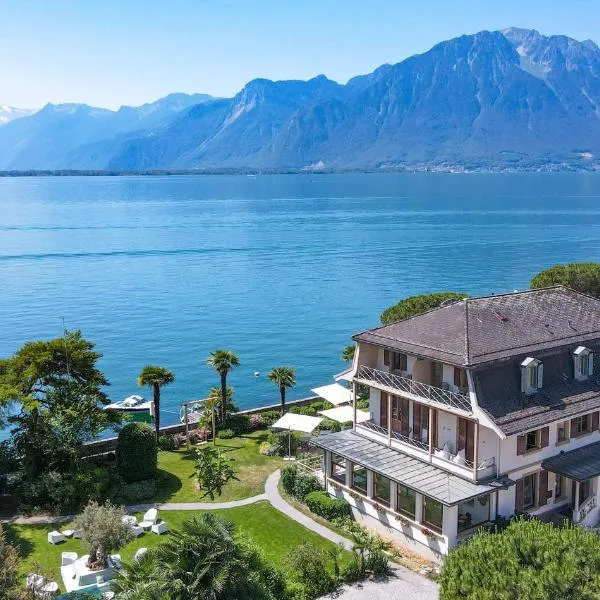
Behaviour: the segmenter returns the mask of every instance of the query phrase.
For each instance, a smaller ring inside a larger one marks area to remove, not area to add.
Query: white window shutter
[[[537,387],[538,389],[542,388],[543,382],[543,363],[540,362],[538,366],[537,367]]]
[[[521,391],[522,393],[526,393],[528,388],[528,371],[527,367],[525,367],[521,366]]]
[[[581,375],[581,357],[575,354],[573,355],[574,367],[574,375],[576,379]]]
[[[594,356],[592,352],[589,353],[588,368],[588,375],[593,375],[594,370],[593,365],[593,356]]]

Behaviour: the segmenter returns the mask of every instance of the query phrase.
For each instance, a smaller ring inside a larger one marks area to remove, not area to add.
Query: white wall
[[[498,447],[498,441],[499,439],[496,433],[492,430],[480,424],[479,427],[479,447],[478,449],[479,461],[487,460],[492,458],[497,459]]]
[[[369,404],[369,409],[373,419],[376,424],[380,425],[380,403],[381,393],[378,389],[370,387]]]
[[[450,450],[452,454],[456,453],[457,430],[458,424],[458,417],[453,414],[438,410],[437,417],[437,425],[438,429],[437,434],[438,445],[441,449],[447,441],[450,446]]]

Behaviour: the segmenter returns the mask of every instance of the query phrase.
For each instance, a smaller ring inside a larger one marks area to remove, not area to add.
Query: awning
[[[354,412],[353,407],[349,405],[339,406],[335,408],[318,411],[318,413],[328,418],[341,423],[353,422]],[[357,424],[370,419],[370,413],[366,411],[357,409]]]
[[[282,429],[307,433],[311,433],[323,420],[323,418],[304,415],[289,412],[284,414],[281,418],[272,425],[271,428],[276,429]]]
[[[334,374],[334,379],[337,381],[341,380],[351,382],[353,378],[353,367],[351,367],[347,369],[335,375]]]
[[[563,452],[548,459],[542,461],[542,467],[548,471],[562,475],[574,480],[583,481],[600,475],[600,442],[598,442],[567,452]]]
[[[434,499],[448,506],[452,506],[481,495],[490,493],[500,487],[494,482],[479,484],[469,481],[426,462],[364,437],[350,430],[312,438],[311,444],[339,455],[353,462]]]
[[[350,389],[339,384],[335,383],[310,390],[320,397],[337,406],[338,405],[351,402],[352,398],[352,393]]]

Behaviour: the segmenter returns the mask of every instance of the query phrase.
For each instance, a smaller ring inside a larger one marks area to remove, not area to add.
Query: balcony
[[[468,394],[459,393],[422,383],[409,378],[369,367],[364,365],[359,367],[355,379],[360,383],[384,388],[393,394],[400,393],[416,401],[425,401],[435,406],[468,415],[472,414],[471,404]]]
[[[496,463],[495,458],[478,460],[476,468],[474,462],[464,458],[458,459],[456,455],[448,453],[443,450],[432,445],[432,454],[429,453],[429,443],[418,439],[414,439],[397,431],[387,429],[377,424],[372,419],[356,424],[356,432],[369,438],[397,449],[454,473],[476,479],[484,479],[496,475]]]

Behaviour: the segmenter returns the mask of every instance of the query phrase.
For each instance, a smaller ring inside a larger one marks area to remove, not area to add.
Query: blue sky
[[[141,104],[175,91],[208,93],[224,96],[233,95],[249,80],[259,76],[273,79],[308,78],[322,73],[342,83],[354,75],[369,72],[384,62],[397,62],[413,54],[425,51],[438,41],[484,29],[500,29],[511,25],[535,28],[546,34],[561,33],[580,39],[590,38],[600,43],[600,0],[418,0],[169,0],[1,0],[0,5],[0,102],[19,107],[37,107],[49,102],[81,102],[113,108],[124,104]]]

